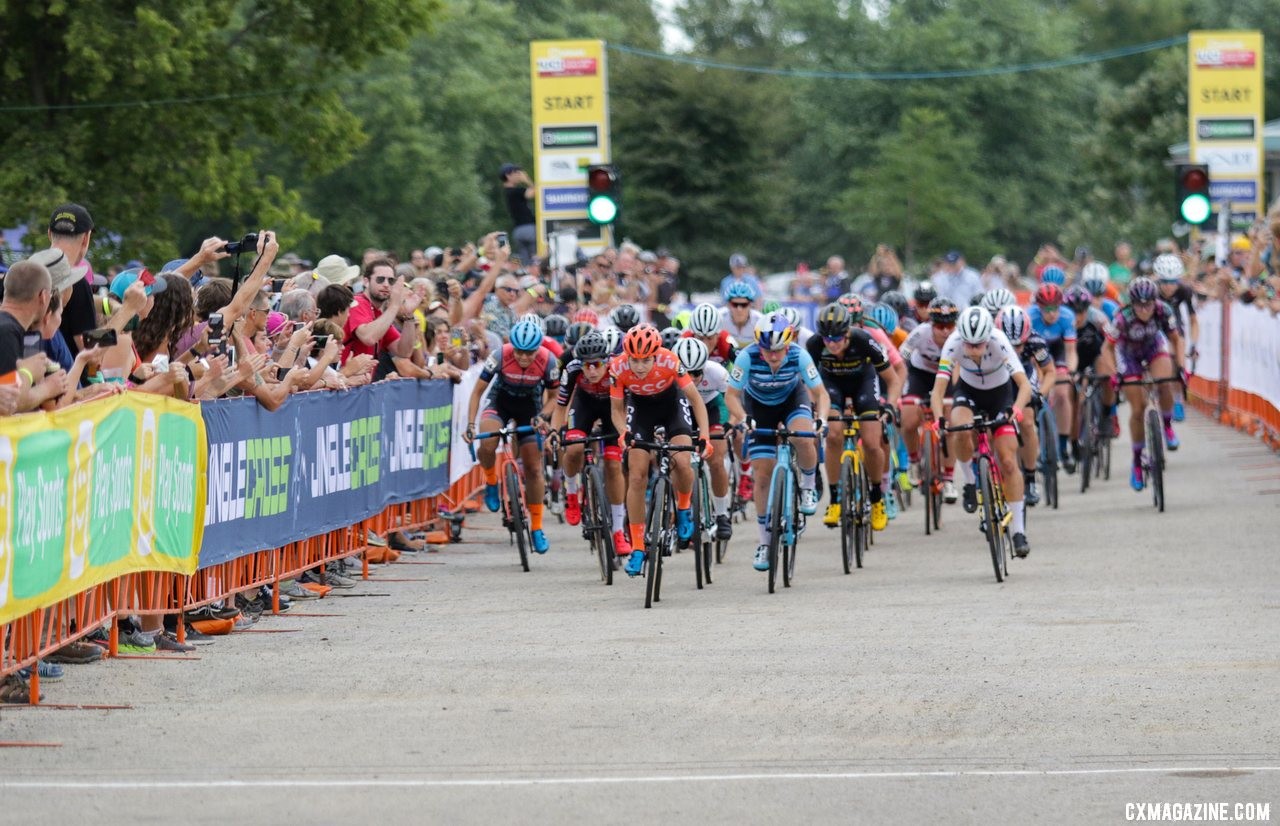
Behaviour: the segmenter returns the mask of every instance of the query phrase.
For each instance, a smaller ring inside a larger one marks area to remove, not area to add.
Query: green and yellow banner
[[[152,394],[128,393],[59,411],[0,418],[0,625],[127,573],[152,570],[190,574],[196,569],[203,528],[206,493],[206,434],[199,406]]]

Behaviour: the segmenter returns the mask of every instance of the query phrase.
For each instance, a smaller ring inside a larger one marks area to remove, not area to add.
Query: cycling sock
[[[498,471],[496,463],[493,467],[486,468],[482,468],[486,484],[489,485],[498,485]]]
[[[1011,532],[1015,534],[1020,533],[1025,534],[1025,503],[1022,499],[1014,501],[1009,501],[1008,504],[1012,515],[1011,524]]]
[[[572,476],[565,475],[564,480],[564,485],[566,493],[575,494],[579,492],[580,488],[580,475],[576,474]]]
[[[801,469],[801,475],[800,488],[804,491],[810,491],[815,489],[816,485],[816,467],[808,469]]]
[[[629,525],[630,538],[633,551],[638,550],[643,551],[645,547],[644,538],[644,525],[635,523]]]
[[[1172,412],[1167,414],[1162,413],[1162,420],[1165,428],[1169,430],[1172,426],[1173,418]]]
[[[908,461],[908,453],[904,442],[899,441],[897,444],[897,451],[898,461],[900,466],[905,466]]]
[[[954,468],[944,469],[942,476],[944,482],[948,482],[953,481],[954,477]]]
[[[837,482],[829,486],[830,503],[834,505],[840,503],[841,485]]]
[[[1065,456],[1068,451],[1068,443],[1069,441],[1067,436],[1062,434],[1058,434],[1058,447],[1060,456]]]
[[[956,466],[959,471],[960,478],[963,484],[970,485],[975,484],[974,477],[974,472],[971,463],[966,461],[959,461]]]
[[[892,488],[892,477],[891,472],[887,471],[882,480],[883,487]]]
[[[1141,457],[1143,450],[1143,444],[1139,442],[1135,442],[1132,446],[1133,458],[1133,464],[1136,466],[1141,463]]]
[[[729,495],[727,494],[723,496],[712,496],[714,512],[716,516],[727,515],[728,511]]]
[[[544,506],[541,502],[537,504],[529,504],[528,508],[530,516],[530,529],[536,531],[542,529],[543,511]]]
[[[691,506],[691,492],[682,492],[677,490],[675,495],[676,503],[677,510],[688,510]]]
[[[1031,469],[1021,468],[1025,484],[1034,484],[1036,471]]]
[[[619,504],[617,505],[611,505],[612,523],[613,530],[617,531],[625,529],[625,505]]]
[[[878,482],[870,485],[870,500],[873,504],[882,501],[883,495],[882,484]]]
[[[757,516],[757,524],[760,540],[760,544],[769,544],[769,532],[767,524],[767,517],[763,516]]]
[[[918,464],[920,460],[920,455],[918,451],[913,453],[908,452],[908,459],[911,464]]]

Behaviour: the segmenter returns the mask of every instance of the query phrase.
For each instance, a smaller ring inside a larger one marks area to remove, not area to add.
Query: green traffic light
[[[587,207],[588,218],[595,225],[607,225],[615,221],[618,213],[618,205],[612,198],[606,195],[595,195],[590,198]]]
[[[1180,214],[1185,222],[1195,225],[1203,224],[1210,217],[1211,209],[1210,201],[1204,194],[1195,194],[1185,197],[1180,206]]]

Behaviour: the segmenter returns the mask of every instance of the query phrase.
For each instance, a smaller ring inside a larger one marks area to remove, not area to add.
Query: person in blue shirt
[[[1066,379],[1078,369],[1077,339],[1075,315],[1071,310],[1062,306],[1065,300],[1063,290],[1056,284],[1044,282],[1035,294],[1035,301],[1028,311],[1034,333],[1044,339],[1054,360],[1058,378],[1051,393],[1051,403],[1057,425],[1059,461],[1068,474],[1075,473],[1076,463],[1071,451],[1074,416],[1071,382]]]
[[[829,396],[811,355],[796,343],[797,331],[784,314],[776,312],[763,316],[756,327],[755,342],[740,351],[730,371],[726,400],[732,425],[742,424],[750,415],[759,429],[775,429],[784,423],[789,430],[815,431],[815,420],[825,425],[830,405]],[[753,441],[750,450],[760,544],[753,563],[756,570],[767,571],[769,541],[768,482],[775,464],[776,448],[772,440]],[[816,512],[818,501],[816,487],[817,439],[798,439],[793,444],[800,469],[801,511],[808,516]]]
[[[749,271],[749,261],[743,253],[735,253],[730,257],[729,262],[731,272],[721,280],[719,290],[723,301],[727,303],[729,299],[728,293],[730,286],[736,283],[745,283],[751,286],[753,295],[755,296],[754,303],[758,306],[764,292],[762,283],[757,276]]]

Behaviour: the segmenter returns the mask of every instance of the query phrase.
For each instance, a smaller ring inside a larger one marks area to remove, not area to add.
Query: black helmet
[[[912,295],[917,307],[925,307],[937,297],[937,293],[931,281],[926,280],[919,283]]]
[[[681,331],[673,326],[662,329],[661,334],[663,347],[670,349],[680,337]]]
[[[547,336],[558,339],[565,337],[569,324],[567,318],[559,314],[551,314],[546,317],[544,321],[544,331]]]
[[[892,309],[901,317],[907,316],[908,303],[904,294],[896,290],[891,290],[884,293],[880,296],[880,303],[887,305]]]
[[[825,338],[837,338],[847,334],[850,324],[850,314],[847,308],[839,303],[832,303],[823,307],[819,312],[817,318],[817,333]]]
[[[572,347],[585,335],[595,329],[591,324],[584,322],[577,322],[570,325],[567,329],[565,336],[565,343]]]
[[[613,309],[609,315],[609,319],[618,329],[624,333],[637,325],[640,321],[640,317],[638,312],[635,307],[629,304],[621,304]]]
[[[578,340],[574,348],[574,357],[583,362],[590,362],[603,360],[609,356],[609,347],[603,335],[594,330],[590,330]]]
[[[956,324],[959,314],[959,309],[955,303],[946,297],[936,297],[928,304],[928,313],[931,322],[946,324]]]

